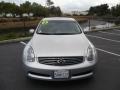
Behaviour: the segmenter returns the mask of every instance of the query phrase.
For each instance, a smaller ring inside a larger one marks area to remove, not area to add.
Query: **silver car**
[[[34,34],[32,38],[25,47],[23,53],[23,63],[25,71],[27,76],[34,79],[46,80],[57,81],[72,80],[84,78],[89,77],[93,75],[93,71],[96,64],[97,60],[96,50],[92,43],[90,42],[84,34],[81,27],[80,26],[75,19],[71,18],[61,17],[54,17],[50,18],[45,18],[41,20],[36,30],[31,29],[30,31],[31,33],[34,32]]]

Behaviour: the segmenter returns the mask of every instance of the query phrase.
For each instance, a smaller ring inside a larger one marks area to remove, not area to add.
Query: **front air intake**
[[[84,57],[82,56],[77,56],[73,57],[39,57],[38,60],[40,64],[50,65],[57,66],[62,66],[73,65],[82,63],[84,61]]]

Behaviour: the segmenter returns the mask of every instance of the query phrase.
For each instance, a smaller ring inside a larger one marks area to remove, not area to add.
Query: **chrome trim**
[[[82,56],[68,56],[64,57],[60,56],[62,57],[38,57],[38,62],[41,64],[49,65],[54,66],[63,66],[74,65],[79,64],[84,62],[84,57]]]
[[[49,80],[53,78],[49,77],[39,76],[34,74],[28,73],[28,76],[32,78],[41,79]]]
[[[40,76],[34,74],[28,73],[28,76],[32,78],[38,79],[49,80],[53,80],[54,82],[54,79],[50,77]],[[76,76],[72,76],[71,79],[67,79],[70,80],[80,79],[83,78],[88,77],[93,75],[93,72],[88,73],[83,75]],[[61,78],[61,80],[62,80],[62,79]]]
[[[71,79],[75,79],[87,77],[93,75],[93,72],[90,72],[90,73],[82,75],[76,76],[71,77]]]

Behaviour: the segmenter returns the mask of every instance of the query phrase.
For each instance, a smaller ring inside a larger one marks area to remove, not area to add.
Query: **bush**
[[[28,30],[30,29],[26,28],[26,29],[21,28],[17,28],[15,29],[10,29],[4,30],[0,30],[0,41],[3,40],[13,39],[22,37],[26,37],[31,36],[31,33],[30,35]],[[16,31],[16,29],[17,29],[17,30]]]

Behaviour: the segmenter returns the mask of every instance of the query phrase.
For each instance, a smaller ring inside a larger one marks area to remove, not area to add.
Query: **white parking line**
[[[96,48],[97,50],[110,54],[115,56],[119,56],[120,58],[120,55],[115,53],[111,52],[98,48]]]
[[[97,38],[110,41],[120,43],[120,41],[116,40],[109,39],[107,38],[99,37],[99,36],[87,35],[88,36]]]
[[[120,34],[111,33],[109,32],[100,31],[98,32],[107,34],[120,36]]]

